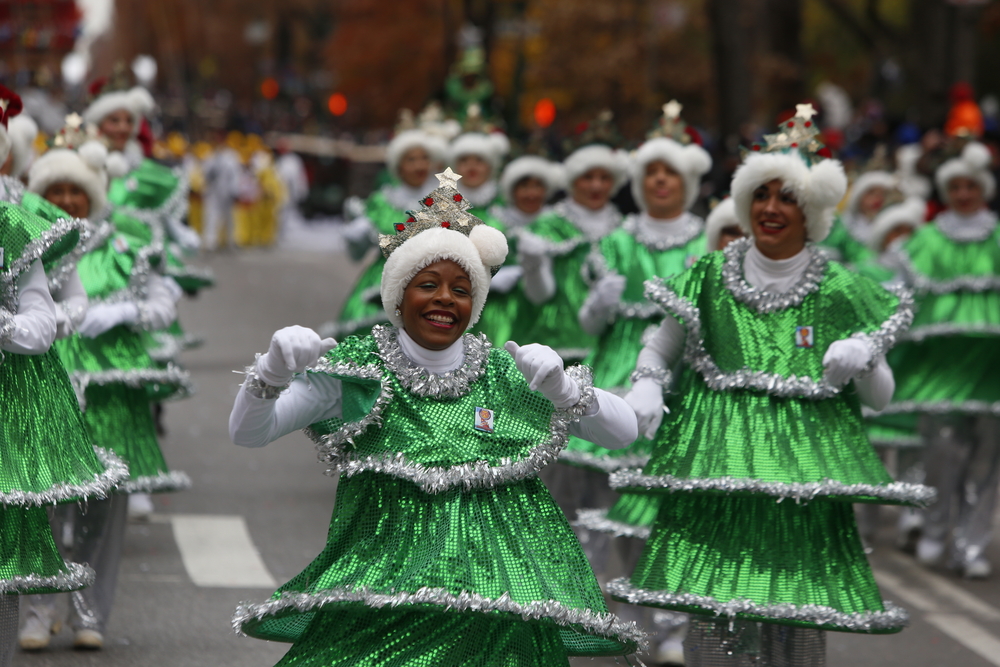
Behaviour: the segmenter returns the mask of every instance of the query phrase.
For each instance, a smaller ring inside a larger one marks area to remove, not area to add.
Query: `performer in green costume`
[[[117,487],[120,493],[172,490],[190,485],[186,475],[168,470],[159,449],[146,386],[157,385],[162,396],[188,386],[186,374],[174,367],[160,368],[151,360],[139,331],[162,328],[175,317],[174,298],[156,273],[150,244],[137,243],[135,237],[119,231],[106,219],[107,149],[97,141],[86,141],[76,149],[68,133],[62,133],[64,148],[53,148],[35,162],[29,174],[29,191],[65,207],[73,216],[89,218],[82,253],[72,253],[49,267],[49,285],[67,313],[67,333],[78,332],[57,342],[55,346],[79,396],[87,429],[94,441],[114,451],[129,464],[129,476]],[[53,516],[53,533],[60,535],[70,526],[74,538],[68,552],[91,565],[97,574],[94,586],[73,594],[69,621],[77,648],[100,649],[116,586],[127,508],[127,496],[118,495],[89,503],[85,510],[71,506]],[[19,636],[22,647],[29,650],[43,649],[59,625],[53,596],[34,597]],[[124,230],[149,230],[145,225],[117,213],[111,219],[122,222]],[[80,318],[77,314],[76,283],[89,305]]]
[[[874,220],[885,206],[899,201],[898,178],[892,174],[879,170],[872,170],[861,175],[851,186],[847,202],[843,213],[835,218],[830,234],[820,245],[832,253],[832,258],[854,268],[862,267],[871,263],[875,259],[868,243]]]
[[[359,262],[377,242],[378,234],[392,234],[395,225],[407,219],[406,211],[416,207],[425,192],[434,187],[433,170],[445,161],[446,146],[441,139],[420,129],[407,129],[397,134],[388,145],[386,152],[387,167],[394,181],[369,196],[362,213],[346,226],[343,233],[351,257]],[[367,335],[374,324],[385,324],[388,320],[379,301],[379,286],[385,258],[377,256],[358,278],[340,312],[337,322],[326,323],[318,328],[326,335],[341,338],[351,335]]]
[[[926,482],[939,490],[939,501],[925,512],[923,534],[917,546],[917,558],[926,565],[937,564],[947,557],[947,564],[970,578],[988,577],[992,566],[984,553],[992,538],[991,527],[1000,476],[1000,375],[1000,234],[996,213],[986,208],[995,188],[989,149],[975,141],[964,148],[960,156],[944,163],[934,177],[948,208],[929,224],[917,230],[897,255],[907,284],[915,290],[918,308],[913,327],[892,361],[897,380],[897,393],[886,414],[919,415],[919,430],[925,446],[924,463]]]
[[[426,204],[396,236],[382,238],[387,259],[380,294],[394,326],[374,328],[372,336],[350,338],[339,345],[299,326],[280,330],[249,372],[230,417],[230,433],[237,445],[260,446],[304,425],[340,482],[326,550],[264,603],[241,605],[234,619],[235,629],[256,637],[294,643],[280,665],[365,665],[385,667],[447,665],[566,666],[570,655],[621,655],[637,650],[642,633],[606,612],[601,592],[562,513],[536,476],[540,469],[553,462],[569,431],[618,448],[635,436],[634,416],[620,399],[591,387],[586,368],[564,371],[562,361],[549,347],[508,343],[507,350],[493,348],[485,337],[464,333],[483,311],[491,273],[504,264],[505,238],[452,201],[456,184],[447,171]]]
[[[650,461],[643,469],[613,472],[610,483],[617,489],[661,495],[661,507],[632,577],[613,580],[606,589],[617,600],[694,614],[684,650],[688,664],[739,665],[749,658],[769,665],[781,655],[796,665],[822,666],[825,662],[825,630],[880,633],[900,631],[906,621],[905,611],[882,601],[857,534],[851,502],[926,503],[934,496],[931,488],[892,482],[866,438],[860,404],[883,408],[891,398],[894,379],[883,355],[912,319],[912,301],[907,293],[897,295],[831,261],[807,241],[820,242],[829,231],[832,209],[843,195],[847,183],[840,162],[821,158],[811,105],[799,105],[796,116],[746,158],[733,179],[732,192],[740,224],[750,236],[704,258],[678,277],[648,281],[645,294],[668,314],[640,353],[632,390],[626,398],[636,412],[641,431],[656,438]],[[683,362],[670,398],[663,400],[677,361]]]

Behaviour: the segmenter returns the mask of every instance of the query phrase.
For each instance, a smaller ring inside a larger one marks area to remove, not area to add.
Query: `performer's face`
[[[723,250],[731,243],[742,238],[745,236],[741,228],[737,225],[730,225],[723,228],[720,232],[717,247],[713,250]]]
[[[125,109],[120,109],[107,114],[98,125],[101,135],[105,136],[110,144],[111,150],[122,151],[131,137],[134,127],[134,120],[131,114]]]
[[[913,234],[913,228],[908,225],[898,225],[887,233],[883,241],[882,246],[883,251],[889,247],[896,239],[907,238]]]
[[[546,196],[546,186],[541,180],[535,177],[529,176],[520,180],[514,187],[512,193],[513,203],[515,207],[524,213],[529,214],[535,214],[541,209],[545,202]]]
[[[415,147],[405,151],[400,160],[398,169],[401,180],[407,185],[411,187],[418,187],[424,183],[428,178],[431,170],[431,161],[428,153],[423,147]]]
[[[969,215],[975,213],[986,206],[982,188],[978,181],[967,177],[956,177],[949,180],[947,188],[949,207],[957,213],[963,215]]]
[[[875,186],[867,189],[859,199],[858,208],[859,213],[871,220],[881,211],[885,204],[888,192],[885,188],[879,186]]]
[[[667,219],[675,218],[684,212],[685,195],[683,179],[673,167],[661,161],[654,161],[646,164],[643,182],[643,193],[647,211],[652,218]]]
[[[49,186],[43,195],[45,199],[59,207],[74,218],[84,218],[88,216],[90,207],[90,201],[86,192],[75,183],[68,181],[59,181]]]
[[[451,346],[468,328],[472,310],[472,283],[466,271],[457,263],[451,260],[442,260],[422,268],[405,288],[400,309],[404,329],[415,342],[426,349],[441,350]]]
[[[462,184],[472,188],[476,188],[484,184],[490,177],[492,170],[491,165],[481,157],[477,155],[468,154],[460,156],[457,161],[456,170],[462,177]]]
[[[610,199],[614,183],[613,176],[603,168],[596,167],[587,171],[575,179],[572,184],[572,196],[576,202],[592,210],[597,211],[604,207]]]
[[[762,254],[771,259],[786,259],[795,255],[804,248],[806,240],[805,217],[793,193],[782,191],[782,181],[775,179],[758,187],[753,193],[750,208],[751,227],[753,232],[755,244]]]

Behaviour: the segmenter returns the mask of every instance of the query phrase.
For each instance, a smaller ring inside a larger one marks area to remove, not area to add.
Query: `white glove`
[[[89,307],[78,329],[80,335],[87,338],[95,338],[118,325],[134,323],[139,320],[140,313],[137,305],[129,300],[124,302],[97,304]]]
[[[617,274],[611,274],[602,278],[594,285],[593,290],[595,297],[594,306],[605,313],[609,312],[620,303],[623,294],[627,283],[625,276]]]
[[[300,373],[316,363],[320,357],[338,345],[333,338],[321,339],[318,334],[311,329],[295,325],[278,330],[272,337],[268,352],[258,358],[256,368],[258,377],[266,384],[277,387],[287,384],[296,373]]]
[[[69,315],[60,303],[56,303],[55,314],[56,312],[56,340],[68,338],[74,331],[73,322]]]
[[[625,395],[624,400],[632,408],[636,415],[639,433],[647,439],[653,440],[662,422],[663,416],[669,413],[669,409],[664,405],[663,396],[663,387],[651,378],[641,378],[634,383],[631,390]]]
[[[824,377],[828,383],[836,387],[841,387],[860,374],[872,360],[872,351],[870,346],[864,341],[854,338],[849,338],[833,342],[829,347],[823,358]]]
[[[504,266],[492,278],[490,285],[490,293],[506,294],[511,291],[517,284],[523,273],[523,269],[519,266]]]
[[[537,271],[549,257],[546,251],[546,247],[543,241],[535,235],[530,233],[524,233],[519,237],[518,244],[518,263],[524,268],[526,272]]]
[[[530,390],[540,392],[558,408],[564,409],[574,405],[580,401],[580,387],[564,372],[562,359],[552,348],[538,344],[530,344],[522,347],[513,341],[508,341],[504,347],[514,358],[516,366],[528,382]]]
[[[201,238],[195,230],[177,220],[175,224],[170,226],[169,233],[186,254],[194,254],[200,248],[201,242]]]

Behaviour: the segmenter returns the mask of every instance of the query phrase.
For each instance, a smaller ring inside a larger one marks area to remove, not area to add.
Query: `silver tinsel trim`
[[[614,489],[660,489],[670,492],[700,492],[709,491],[731,493],[752,493],[772,496],[782,499],[789,498],[799,502],[812,500],[819,497],[849,496],[854,497],[871,497],[893,502],[910,504],[918,506],[929,506],[936,498],[936,489],[924,485],[900,482],[878,485],[861,483],[847,484],[829,478],[819,482],[802,482],[796,483],[770,482],[752,478],[721,477],[717,478],[681,478],[670,475],[645,475],[639,468],[612,472],[609,478],[609,486]]]
[[[151,315],[148,305],[146,301],[136,301],[135,303],[138,313],[138,319],[134,322],[130,324],[130,328],[135,331],[150,331],[153,329]]]
[[[876,331],[869,333],[857,332],[850,337],[864,341],[869,347],[872,353],[871,359],[858,377],[867,377],[872,373],[878,363],[907,331],[913,320],[914,314],[914,303],[912,291],[895,285],[885,288],[898,297],[898,303],[895,312]]]
[[[607,518],[607,509],[578,509],[577,514],[577,520],[571,525],[582,527],[592,531],[608,533],[615,537],[628,537],[646,540],[650,536],[651,528],[647,526],[638,526],[618,521],[614,521]]]
[[[15,316],[4,308],[0,307],[0,347],[7,346],[11,341],[16,331],[16,323]],[[3,353],[0,351],[0,363],[3,359]]]
[[[753,242],[750,237],[731,242],[723,251],[725,258],[721,273],[725,287],[731,292],[736,300],[763,314],[773,312],[800,305],[808,295],[817,290],[828,265],[827,257],[810,244],[806,247],[811,256],[808,265],[794,286],[786,292],[776,293],[758,289],[746,282],[743,271],[744,259]]]
[[[398,330],[394,327],[376,326],[371,330],[379,349],[379,355],[388,370],[394,374],[401,385],[414,395],[424,397],[431,396],[441,398],[460,398],[470,391],[472,383],[478,380],[485,372],[491,346],[485,334],[474,335],[470,334],[463,334],[464,359],[461,366],[454,370],[439,374],[429,372],[413,363],[403,352],[397,340]]]
[[[929,338],[953,336],[972,335],[1000,336],[1000,325],[984,324],[968,324],[940,323],[916,327],[901,335],[900,340],[919,342]]]
[[[922,413],[933,414],[943,414],[953,412],[972,414],[991,414],[1000,417],[1000,401],[990,402],[978,400],[952,401],[920,402],[910,400],[906,401],[893,402],[878,414]]]
[[[672,372],[668,369],[644,365],[636,368],[629,376],[629,380],[633,385],[639,380],[645,378],[649,378],[665,389],[669,388],[672,381]]]
[[[5,192],[0,200],[19,206],[26,191],[26,185],[18,179],[9,175],[4,174],[0,176],[0,184],[4,188]]]
[[[60,259],[47,273],[49,288],[50,292],[56,292],[64,285],[66,281],[76,270],[78,264],[83,255],[104,243],[113,231],[113,227],[110,223],[102,222],[98,227],[84,219],[80,219],[80,241],[72,251]]]
[[[857,632],[868,632],[897,629],[906,626],[910,620],[907,610],[885,601],[886,611],[875,611],[846,614],[828,606],[784,604],[762,605],[746,599],[739,599],[723,602],[709,596],[648,590],[634,587],[626,577],[611,580],[606,587],[607,592],[615,599],[646,606],[674,607],[697,607],[711,612],[717,616],[733,619],[742,614],[775,622],[788,621],[807,622],[829,629],[842,629]]]
[[[96,576],[94,570],[83,564],[63,562],[68,571],[51,576],[29,575],[17,576],[6,579],[0,579],[0,594],[18,594],[40,589],[54,589],[60,591],[75,591],[93,584]]]
[[[645,633],[633,622],[623,622],[612,613],[596,613],[587,609],[571,608],[555,600],[539,601],[523,604],[513,601],[506,592],[494,600],[473,592],[464,591],[456,595],[443,588],[423,587],[414,592],[380,593],[365,587],[355,589],[337,588],[317,593],[303,593],[283,592],[279,598],[256,604],[239,604],[232,620],[232,625],[236,634],[243,634],[242,626],[249,621],[263,619],[291,609],[304,613],[332,604],[358,602],[375,609],[415,605],[437,605],[445,611],[487,613],[501,612],[519,616],[525,621],[549,621],[564,627],[578,626],[588,633],[628,644],[636,643],[642,651],[645,647]]]
[[[11,313],[17,313],[19,304],[19,300],[16,279],[27,270],[33,262],[39,260],[46,251],[60,239],[75,230],[80,228],[81,221],[76,219],[60,219],[54,223],[36,238],[25,245],[19,257],[12,260],[7,271],[0,273],[0,305]]]
[[[651,457],[647,454],[632,454],[614,457],[564,449],[559,453],[558,459],[561,463],[596,469],[606,473],[610,473],[620,469],[637,468],[643,468]]]
[[[161,472],[152,476],[145,476],[127,481],[117,487],[120,493],[150,493],[185,490],[192,486],[192,481],[186,473],[179,471]]]
[[[121,483],[128,479],[128,468],[124,461],[109,450],[95,446],[94,449],[104,468],[103,472],[97,474],[88,482],[74,484],[64,483],[57,483],[44,491],[39,492],[13,491],[0,494],[0,504],[8,506],[29,507],[39,507],[75,499],[79,500],[91,498],[105,498]]]
[[[962,276],[946,280],[939,280],[933,279],[919,272],[913,264],[908,254],[904,248],[897,248],[893,253],[893,257],[903,274],[906,282],[919,294],[929,294],[941,295],[959,291],[979,292],[994,291],[1000,291],[1000,276],[995,275],[981,276]]]
[[[85,395],[86,388],[92,384],[100,386],[111,384],[122,384],[135,388],[140,388],[150,384],[159,384],[176,385],[178,389],[175,398],[181,398],[194,394],[194,389],[188,372],[168,362],[166,369],[151,368],[123,370],[115,369],[93,372],[78,371],[70,373],[70,378],[82,410],[86,410]]]
[[[639,319],[646,320],[660,317],[664,314],[662,309],[658,304],[647,302],[623,302],[619,303],[616,313],[612,313],[612,321],[618,318],[629,319]]]
[[[639,227],[637,215],[631,214],[626,217],[622,225],[623,229],[635,238],[637,242],[654,251],[661,252],[685,245],[699,236],[703,231],[704,225],[701,219],[685,211],[683,225],[677,233],[664,237],[653,237],[647,234]]]
[[[255,398],[269,400],[276,400],[289,386],[291,382],[287,382],[279,386],[273,386],[261,380],[257,372],[257,360],[262,356],[258,353],[254,364],[246,367],[243,373],[247,377],[244,385],[247,393]]]
[[[532,449],[526,457],[521,459],[506,458],[494,466],[483,460],[447,467],[427,467],[409,460],[404,454],[387,452],[378,456],[361,457],[347,452],[347,448],[354,445],[354,439],[372,425],[381,425],[383,413],[393,399],[393,375],[376,365],[363,366],[346,363],[331,364],[325,357],[311,370],[328,374],[354,377],[367,380],[378,380],[381,384],[380,394],[369,414],[359,421],[345,424],[334,433],[320,434],[308,428],[303,430],[316,444],[320,460],[328,464],[327,474],[351,476],[365,472],[378,472],[411,481],[428,493],[439,493],[458,486],[467,490],[502,486],[532,476],[557,459],[560,450],[565,447],[570,423],[578,420],[596,399],[592,384],[592,370],[582,366],[571,366],[565,373],[581,387],[581,400],[566,410],[554,409],[550,422],[550,439]],[[437,396],[448,399],[459,396],[462,382],[454,378],[446,385],[442,375]],[[465,341],[482,342],[488,353],[489,343],[468,335]],[[394,338],[382,340],[388,346],[399,345]],[[389,351],[384,349],[383,360]]]

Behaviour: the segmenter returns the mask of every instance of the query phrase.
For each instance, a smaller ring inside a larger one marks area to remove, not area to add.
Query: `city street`
[[[150,521],[129,523],[117,597],[103,652],[84,653],[71,649],[72,635],[65,629],[44,652],[16,655],[17,667],[159,666],[266,667],[278,661],[288,646],[235,636],[229,621],[238,602],[262,600],[306,565],[322,549],[336,490],[336,480],[325,475],[309,440],[297,433],[258,451],[232,446],[227,435],[228,414],[241,377],[232,372],[252,363],[255,352],[265,352],[272,331],[292,323],[314,327],[334,316],[359,267],[340,253],[282,249],[218,253],[208,262],[217,275],[218,287],[181,304],[182,323],[189,332],[205,337],[205,346],[182,357],[198,389],[193,399],[167,404],[164,451],[171,468],[186,471],[195,483],[191,491],[155,496],[156,512]],[[912,625],[899,635],[871,636],[832,633],[828,634],[829,667],[858,667],[896,665],[927,667],[1000,665],[1000,574],[985,582],[966,582],[945,571],[930,573],[893,548],[890,527],[896,512],[884,511],[885,528],[871,558],[885,597],[909,609]],[[615,661],[575,659],[574,665],[610,666]],[[1000,551],[994,544],[991,560],[1000,565]]]

